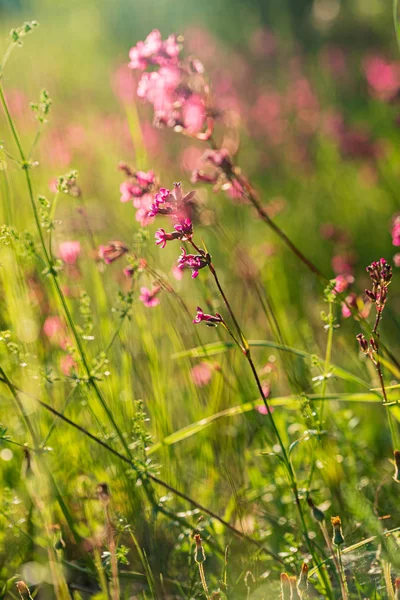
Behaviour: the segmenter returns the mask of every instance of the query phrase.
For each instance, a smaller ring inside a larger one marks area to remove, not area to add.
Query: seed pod
[[[302,565],[300,575],[297,583],[297,587],[298,589],[301,593],[306,591],[308,587],[308,564],[304,562]]]
[[[331,517],[331,521],[333,528],[333,536],[332,540],[333,544],[337,546],[341,546],[345,541],[343,536],[341,524],[341,520],[339,516],[335,516],[337,517]]]
[[[308,505],[310,506],[313,518],[318,522],[321,523],[325,520],[325,516],[323,512],[315,506],[313,500],[309,497],[307,500]]]
[[[199,564],[203,563],[206,559],[206,557],[204,549],[202,544],[202,540],[200,534],[195,534],[194,537],[196,545],[195,550],[194,559],[197,564]]]

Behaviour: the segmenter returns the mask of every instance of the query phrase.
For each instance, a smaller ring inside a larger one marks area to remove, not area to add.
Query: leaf
[[[224,353],[233,348],[236,348],[236,344],[229,342],[217,342],[197,347],[179,352],[172,355],[172,359],[178,359],[186,357],[199,358],[205,358]],[[316,359],[322,364],[325,363],[323,359],[312,354],[292,347],[280,344],[267,340],[249,340],[249,346],[254,348],[259,347],[271,348],[296,355],[304,359],[312,361]],[[339,378],[362,386],[369,390],[369,384],[353,374],[342,368],[332,364],[330,372]]]

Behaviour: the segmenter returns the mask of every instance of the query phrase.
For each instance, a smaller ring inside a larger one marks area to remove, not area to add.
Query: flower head
[[[395,247],[400,246],[400,216],[396,216],[393,222],[392,230],[391,235],[392,233],[392,242]]]
[[[139,209],[140,205],[139,200],[151,192],[155,183],[155,176],[154,171],[151,170],[147,172],[141,171],[134,171],[125,163],[119,163],[119,169],[127,175],[128,179],[120,185],[121,198],[119,199],[124,203],[131,201],[133,201],[135,207]]]
[[[78,241],[67,241],[59,244],[59,256],[63,262],[70,265],[74,265],[80,253],[81,249],[80,242]]]
[[[350,275],[338,275],[335,279],[335,284],[334,291],[337,293],[341,293],[345,291],[346,291],[350,284],[354,283],[354,279],[355,278]]]
[[[331,522],[333,529],[333,536],[332,541],[334,545],[339,546],[343,544],[345,540],[344,539],[342,531],[342,527],[341,520],[339,516],[335,516],[337,517],[331,517]]]
[[[99,256],[106,264],[110,264],[124,255],[129,250],[122,242],[118,241],[111,241],[105,246],[99,246]]]
[[[203,312],[203,310],[199,307],[197,307],[197,311],[195,319],[194,318],[193,323],[197,323],[204,322],[209,326],[215,326],[219,324],[224,322],[222,317],[218,312],[214,315],[207,314]]]
[[[150,290],[146,287],[141,287],[140,292],[139,300],[147,307],[154,307],[160,304],[160,300],[157,296],[162,288],[155,286]]]
[[[160,188],[158,192],[155,194],[154,199],[149,212],[149,216],[164,215],[168,215],[178,220],[178,225],[180,225],[180,229],[175,227],[176,230],[187,231],[191,228],[191,223],[189,219],[186,219],[187,208],[191,199],[195,196],[196,192],[192,191],[184,195],[183,196],[182,188],[180,183],[175,183],[172,193],[168,188]]]
[[[194,383],[198,387],[202,387],[206,385],[210,382],[212,376],[213,370],[213,366],[209,363],[204,361],[194,366],[191,370],[191,376]]]
[[[209,263],[206,256],[200,255],[195,255],[187,254],[185,249],[181,247],[181,255],[178,260],[178,267],[181,269],[187,268],[191,269],[192,273],[192,278],[196,278],[199,274],[199,270],[207,266]]]
[[[382,311],[386,303],[388,288],[391,282],[392,276],[392,268],[383,257],[379,261],[374,262],[366,268],[366,269],[369,274],[372,281],[372,290],[366,290],[366,293],[369,299],[376,304],[378,310]]]

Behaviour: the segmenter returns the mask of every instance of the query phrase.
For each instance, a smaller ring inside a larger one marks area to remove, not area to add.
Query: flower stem
[[[59,283],[57,274],[54,269],[53,262],[46,246],[34,196],[32,183],[29,170],[29,166],[26,160],[24,152],[4,95],[3,87],[0,80],[0,101],[3,107],[5,115],[20,156],[22,163],[32,209],[44,256],[45,262],[50,276],[53,282],[55,290],[63,309],[65,317],[75,340],[78,351],[89,383],[96,395],[126,452],[130,457],[130,451],[128,445],[107,404],[95,380],[92,376],[88,361],[81,340],[74,324],[72,316]]]

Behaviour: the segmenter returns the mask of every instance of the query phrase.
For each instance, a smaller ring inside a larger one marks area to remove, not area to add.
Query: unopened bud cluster
[[[387,298],[387,291],[392,279],[392,268],[383,257],[379,261],[375,261],[370,265],[366,269],[369,274],[372,281],[372,290],[365,290],[366,294],[370,300],[376,304],[377,310],[382,311],[385,305]]]

